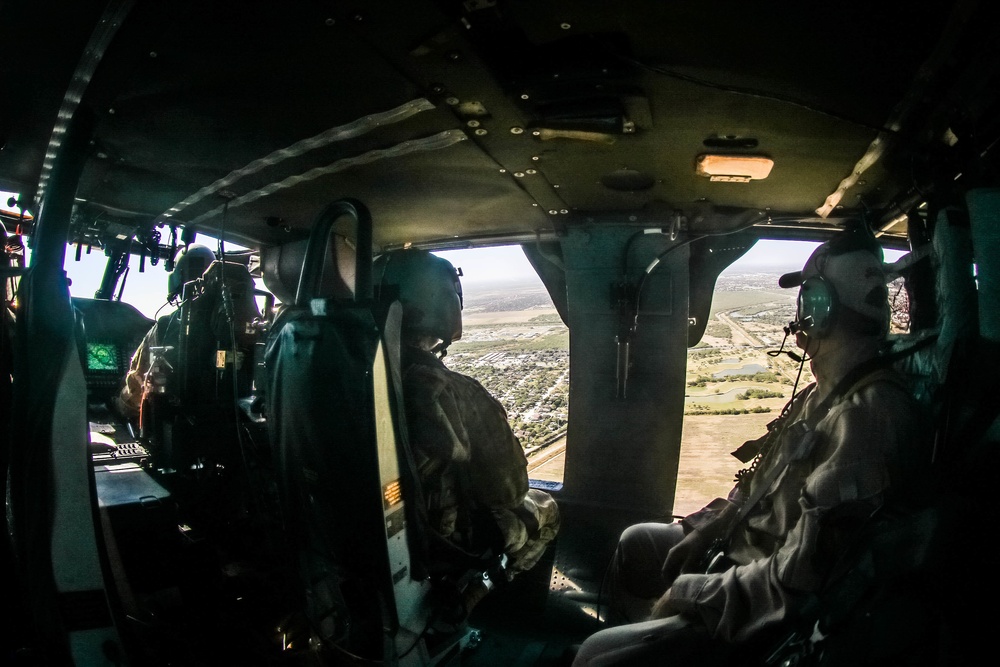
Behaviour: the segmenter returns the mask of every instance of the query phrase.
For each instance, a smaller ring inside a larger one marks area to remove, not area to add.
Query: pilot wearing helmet
[[[533,567],[559,528],[559,510],[553,498],[545,492],[529,488],[524,451],[509,425],[504,407],[476,380],[448,369],[441,360],[450,343],[462,336],[462,291],[458,272],[450,262],[423,250],[409,249],[384,253],[375,262],[373,277],[379,299],[397,298],[403,306],[401,353],[408,433],[416,459],[430,523],[437,534],[464,550],[472,553],[497,536],[508,559],[507,577]]]
[[[887,507],[905,507],[915,502],[926,483],[930,446],[927,426],[906,382],[891,366],[886,355],[889,311],[882,252],[867,227],[850,227],[816,249],[802,270],[781,276],[780,287],[799,287],[797,318],[787,329],[804,353],[799,362],[809,361],[816,381],[795,395],[762,438],[748,442],[732,454],[747,464],[727,499],[720,499],[677,522],[636,524],[623,532],[610,567],[610,597],[618,625],[593,634],[579,647],[573,665],[683,664],[686,659],[702,664],[726,664],[750,639],[758,639],[796,615],[811,594],[817,593],[838,557],[843,555],[870,517]]]
[[[160,317],[146,335],[131,358],[130,367],[115,403],[120,415],[134,422],[139,420],[143,396],[152,366],[153,349],[168,362],[178,344],[180,329],[180,311],[176,310],[168,315]],[[167,301],[176,304],[182,295],[184,285],[201,277],[216,258],[214,252],[205,245],[191,244],[179,250],[176,256],[174,268],[168,275]]]

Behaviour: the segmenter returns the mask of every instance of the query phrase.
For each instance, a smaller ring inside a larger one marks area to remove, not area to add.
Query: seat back
[[[238,397],[249,395],[253,376],[253,353],[258,334],[253,324],[263,319],[255,301],[255,285],[247,267],[239,263],[214,261],[200,279],[185,285],[180,311],[180,330],[178,344],[177,388],[181,402],[189,409],[211,406],[214,410],[221,402],[230,403]]]
[[[206,457],[236,470],[243,457],[240,426],[244,412],[240,402],[252,397],[261,327],[264,318],[257,307],[255,285],[247,267],[241,263],[214,261],[202,276],[183,285],[179,311],[160,319],[158,344],[164,362],[156,364],[165,376],[154,383],[159,390],[144,392],[140,417],[141,437],[149,443],[159,467],[185,471]]]
[[[412,458],[405,449],[405,427],[399,387],[399,303],[376,317],[371,296],[371,220],[363,204],[344,199],[329,206],[318,217],[309,240],[294,303],[279,314],[269,332],[265,356],[267,383],[265,407],[287,543],[297,570],[298,601],[319,647],[334,654],[346,652],[386,664],[434,664],[441,647],[429,648],[426,632],[432,622],[431,587],[423,569],[419,491]],[[355,219],[357,230],[355,286],[352,299],[323,298],[322,268],[332,224],[345,215]]]

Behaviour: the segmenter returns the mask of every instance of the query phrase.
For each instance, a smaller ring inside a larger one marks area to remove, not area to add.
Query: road
[[[745,330],[741,325],[736,322],[725,313],[718,313],[717,316],[722,323],[730,327],[733,334],[733,343],[737,345],[744,344],[752,347],[759,348],[763,347],[763,343]]]
[[[528,457],[528,475],[530,479],[558,482],[562,481],[565,462],[565,454],[566,440],[565,436],[552,444],[534,453]]]

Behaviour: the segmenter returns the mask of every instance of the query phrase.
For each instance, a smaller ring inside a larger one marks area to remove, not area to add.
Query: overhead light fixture
[[[766,178],[769,174],[773,166],[773,159],[757,156],[704,154],[699,156],[696,161],[696,173],[700,176],[704,176],[715,182],[734,182],[743,183]]]

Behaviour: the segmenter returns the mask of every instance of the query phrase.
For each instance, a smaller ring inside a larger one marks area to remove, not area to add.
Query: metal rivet
[[[559,212],[562,214],[568,214],[569,211],[567,209],[563,209]]]
[[[502,174],[507,172],[508,171],[504,168],[502,168],[498,171]]]
[[[522,100],[527,100],[529,99],[529,95],[525,93],[520,96]]]
[[[335,23],[335,19],[333,18],[327,18],[325,21],[325,25],[330,26],[334,25]]]
[[[449,97],[445,100],[447,104],[451,105],[455,105],[459,104],[459,99],[455,97]]]
[[[152,58],[156,58],[158,54],[154,51],[151,51],[149,55]]]
[[[522,172],[514,172],[514,174],[513,175],[518,178],[522,178],[524,175],[524,173]]]
[[[540,159],[540,157],[538,156],[532,156],[531,160],[532,159],[534,161],[539,161]]]
[[[525,173],[527,174],[531,174],[532,175],[537,173],[538,172],[534,169],[527,169]]]
[[[536,137],[541,135],[541,132],[538,130],[534,130],[533,132],[532,130],[532,135]]]
[[[476,128],[474,127],[479,127],[480,123],[480,121],[476,120],[469,120],[466,124],[470,127]]]
[[[560,25],[561,29],[566,30],[570,29],[571,28],[571,24],[565,22]]]
[[[481,128],[475,130],[475,134],[479,136],[483,136],[487,134],[488,134],[488,130]]]
[[[518,126],[515,126],[510,129],[511,133],[516,135],[524,132],[524,129]]]
[[[553,209],[548,211],[550,215],[557,215],[558,213],[558,211]]]

